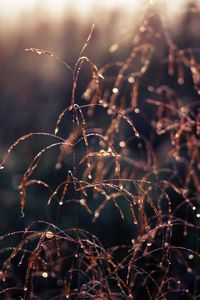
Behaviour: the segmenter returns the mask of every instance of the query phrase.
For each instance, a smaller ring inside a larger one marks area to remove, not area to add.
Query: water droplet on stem
[[[0,164],[0,170],[3,170],[4,168],[4,164]]]
[[[21,210],[21,214],[20,218],[24,218],[25,214],[23,210]]]

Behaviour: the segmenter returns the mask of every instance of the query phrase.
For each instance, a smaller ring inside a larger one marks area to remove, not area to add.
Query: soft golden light
[[[175,0],[171,1],[155,0],[105,0],[98,1],[94,0],[47,0],[43,1],[39,0],[1,0],[0,18],[11,18],[16,17],[23,13],[35,12],[40,14],[47,13],[53,16],[60,16],[67,13],[69,14],[75,11],[81,14],[91,13],[95,15],[95,9],[101,9],[111,10],[116,9],[125,10],[130,13],[132,11],[135,13],[143,4],[147,4],[165,6],[165,8],[169,9],[172,13],[178,10],[182,6],[186,4],[190,0]]]

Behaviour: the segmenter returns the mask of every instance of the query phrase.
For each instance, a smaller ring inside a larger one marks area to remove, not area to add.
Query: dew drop
[[[28,288],[25,286],[24,289],[24,291],[27,291]]]
[[[108,136],[105,136],[103,137],[105,141],[108,141]]]
[[[62,206],[63,205],[63,201],[59,201],[59,205]]]
[[[140,110],[137,106],[134,111],[136,114],[140,113]]]
[[[147,245],[149,247],[153,244],[150,242],[148,242]]]
[[[178,84],[180,85],[184,85],[184,81],[185,82],[183,77],[179,77],[178,80]]]
[[[187,257],[191,260],[195,257],[193,256],[195,255],[191,254]]]
[[[129,77],[128,80],[129,83],[134,83],[135,80],[134,77]]]
[[[82,206],[86,205],[86,200],[85,199],[81,199],[80,202],[80,204],[84,205]]]
[[[97,218],[99,217],[99,212],[96,211],[94,214],[94,217]]]
[[[112,89],[112,92],[115,94],[117,94],[119,90],[118,91],[118,87],[117,89],[116,87]]]
[[[175,135],[175,139],[178,139],[180,136],[177,132]]]
[[[92,175],[90,173],[88,176],[88,179],[92,179]]]
[[[189,267],[188,269],[187,267],[187,272],[190,273],[192,273],[192,269]]]
[[[119,47],[119,44],[115,43],[109,48],[109,52],[112,53],[116,52]]]
[[[46,233],[46,238],[49,239],[53,238],[54,234],[52,233],[54,232],[48,231]]]
[[[20,218],[24,218],[25,215],[23,210],[21,210],[21,214]]]
[[[119,188],[122,192],[123,188],[123,185],[121,184],[120,183]]]
[[[140,138],[139,132],[138,134],[136,131],[135,136],[139,138]]]
[[[0,271],[0,280],[6,281],[4,280],[5,278],[3,271]]]
[[[43,278],[48,278],[48,273],[47,272],[43,272],[42,275]]]
[[[187,114],[188,112],[188,108],[184,107],[183,106],[180,110],[182,114]]]
[[[0,164],[0,170],[3,170],[4,168],[4,164]]]
[[[126,144],[124,141],[121,141],[119,144],[120,147],[123,148],[127,145]]]
[[[196,214],[196,217],[199,218],[200,218],[200,213]]]
[[[141,26],[140,29],[141,32],[145,32],[146,28],[143,26]]]
[[[113,114],[113,110],[112,109],[108,109],[107,111],[108,115],[112,115]]]
[[[56,162],[55,169],[57,170],[61,169],[62,165],[59,161],[57,164]]]

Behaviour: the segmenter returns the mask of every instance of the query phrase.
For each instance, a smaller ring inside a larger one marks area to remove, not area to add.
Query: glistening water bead
[[[112,91],[115,95],[116,94],[119,92],[118,87],[117,89],[116,87],[112,89]]]
[[[49,239],[53,238],[54,234],[50,231],[47,231],[46,234],[46,238]]]
[[[128,81],[131,85],[132,82],[133,84],[135,80],[134,77],[130,77],[129,76]]]
[[[127,145],[126,144],[124,141],[121,141],[119,144],[120,147],[123,148]]]
[[[48,273],[47,272],[43,272],[42,275],[42,277],[46,279],[47,277],[48,279]]]
[[[134,111],[136,114],[140,113],[140,110],[137,106]]]

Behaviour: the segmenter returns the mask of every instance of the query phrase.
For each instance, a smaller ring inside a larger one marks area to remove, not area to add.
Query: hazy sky
[[[162,6],[163,5],[172,13],[176,11],[181,9],[182,6],[192,1],[186,0],[175,0],[171,1],[165,0],[105,0],[98,1],[94,0],[48,0],[43,1],[39,0],[1,0],[0,5],[0,16],[7,19],[19,16],[21,12],[30,12],[34,10],[38,10],[50,13],[56,16],[60,16],[67,11],[76,10],[81,14],[92,13],[94,12],[94,8],[99,7],[110,10],[117,8],[130,11],[132,6],[134,12],[144,3],[149,3],[153,4],[155,3]],[[199,4],[199,0],[195,0],[195,4]]]

